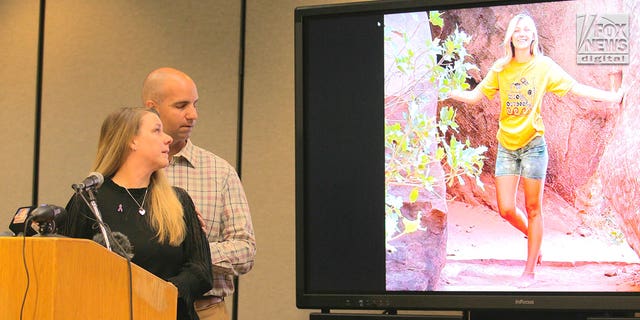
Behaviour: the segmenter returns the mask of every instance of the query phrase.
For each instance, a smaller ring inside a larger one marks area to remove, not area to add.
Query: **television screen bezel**
[[[303,63],[303,35],[305,19],[312,17],[350,14],[393,13],[411,11],[420,8],[424,10],[432,9],[436,10],[520,4],[567,1],[572,0],[520,0],[516,1],[478,0],[401,0],[397,1],[370,1],[296,7],[294,17],[295,95],[295,173],[296,202],[295,206],[296,250],[296,306],[301,309],[315,309],[386,310],[390,309],[401,310],[529,310],[582,311],[637,311],[640,307],[640,293],[636,292],[489,292],[406,292],[364,293],[340,292],[318,293],[310,292],[305,285],[305,275],[306,269],[304,256],[306,251],[304,202],[305,198],[303,187],[305,180],[304,172],[305,160],[303,149],[304,141],[304,129]]]

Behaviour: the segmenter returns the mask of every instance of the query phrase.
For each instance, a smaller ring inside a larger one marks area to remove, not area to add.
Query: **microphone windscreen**
[[[127,236],[120,232],[113,232],[110,237],[112,242],[110,242],[112,251],[128,259],[132,259],[134,255],[133,247],[129,240]],[[93,236],[92,240],[106,247],[106,242],[102,233],[98,233]]]
[[[31,211],[36,207],[33,206],[19,207],[10,222],[9,228],[14,234],[19,235],[23,234],[25,230],[25,224],[30,216]],[[31,224],[26,227],[26,236],[32,236],[37,234],[36,230],[32,228]]]
[[[30,214],[33,218],[33,221],[39,223],[46,222],[50,222],[54,220],[57,222],[61,222],[66,216],[66,209],[59,206],[47,204],[42,204],[34,209]]]
[[[86,177],[85,182],[89,183],[95,186],[95,188],[100,188],[101,186],[104,182],[104,176],[99,172],[91,172],[87,178]]]

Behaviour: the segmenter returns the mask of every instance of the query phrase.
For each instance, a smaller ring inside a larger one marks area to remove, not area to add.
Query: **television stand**
[[[397,310],[393,309],[386,310],[376,314],[369,311],[363,311],[363,313],[331,313],[328,309],[324,309],[318,313],[311,313],[309,319],[312,320],[464,320],[464,314],[456,315],[423,314],[397,314]]]
[[[634,318],[634,312],[619,312],[575,311],[552,311],[530,310],[471,310],[466,312],[467,316],[465,320],[511,320],[515,319],[522,320],[633,320],[631,319],[640,320],[640,318]]]

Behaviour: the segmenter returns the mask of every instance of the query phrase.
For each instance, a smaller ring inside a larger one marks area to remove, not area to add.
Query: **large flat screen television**
[[[381,310],[389,315],[401,310],[454,310],[469,314],[525,311],[584,316],[631,316],[640,309],[640,150],[640,99],[638,87],[640,80],[640,2],[633,0],[517,1],[415,0],[411,1],[378,1],[299,7],[295,10],[296,298],[298,308],[323,310]],[[477,102],[463,102],[452,93],[490,87],[489,80],[498,73],[495,61],[512,53],[503,44],[505,39],[518,41],[522,32],[538,65],[545,60],[549,68],[530,76],[493,77],[498,95],[483,94]],[[497,150],[513,154],[546,144],[547,167],[536,179],[526,161],[517,157],[519,181],[512,172],[495,177]],[[509,128],[505,118],[536,113],[532,119],[536,138],[506,149],[498,140]],[[531,18],[534,24],[508,24],[519,13]]]

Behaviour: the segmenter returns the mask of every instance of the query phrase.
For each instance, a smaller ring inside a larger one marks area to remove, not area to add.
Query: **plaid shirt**
[[[228,162],[208,151],[194,145],[188,140],[186,146],[172,158],[166,172],[171,184],[186,189],[193,200],[197,210],[204,220],[207,236],[210,246],[213,275],[213,289],[206,295],[212,295],[224,297],[232,294],[234,290],[233,277],[246,273],[253,267],[256,250],[255,238],[248,203],[240,180],[235,170]]]

